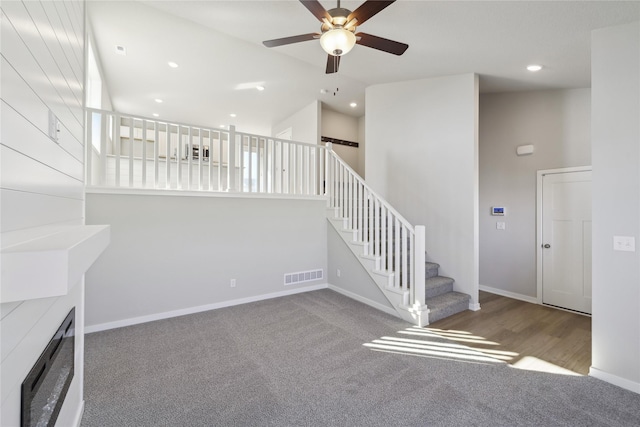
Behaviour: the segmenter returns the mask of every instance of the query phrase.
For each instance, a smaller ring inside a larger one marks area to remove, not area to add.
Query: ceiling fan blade
[[[348,16],[347,21],[349,21],[354,18],[358,19],[357,20],[357,25],[361,25],[367,20],[375,15],[391,4],[395,2],[395,0],[387,1],[367,0],[355,10]]]
[[[364,33],[357,33],[356,35],[357,39],[356,43],[360,45],[366,46],[375,49],[390,53],[397,55],[402,55],[406,51],[409,46],[406,44]]]
[[[328,55],[327,62],[326,70],[326,74],[329,74],[338,72],[339,65],[341,56],[338,56]]]
[[[330,23],[331,17],[324,7],[320,4],[318,0],[299,0],[318,20],[322,22],[325,17]]]
[[[320,34],[316,33],[309,33],[295,36],[287,37],[276,39],[271,40],[263,41],[263,44],[267,47],[273,47],[285,45],[295,43],[312,40],[320,36]]]

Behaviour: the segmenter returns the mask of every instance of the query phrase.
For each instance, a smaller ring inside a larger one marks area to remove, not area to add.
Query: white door
[[[591,248],[592,244],[591,203],[591,171],[579,171],[547,174],[543,176],[542,213],[542,303],[591,314]]]

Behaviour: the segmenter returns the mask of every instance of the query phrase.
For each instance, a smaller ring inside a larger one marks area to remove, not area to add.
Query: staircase
[[[439,275],[439,265],[425,260],[425,226],[413,226],[364,183],[362,179],[332,151],[329,143],[327,150],[326,173],[329,204],[327,216],[329,221],[374,281],[401,318],[419,326],[424,326],[462,311],[469,309],[471,296],[453,290],[454,279]]]
[[[453,286],[454,280],[451,278],[439,276],[439,265],[431,262],[425,262],[425,303],[429,308],[429,324],[468,309],[470,301],[470,296],[462,293],[453,291]]]

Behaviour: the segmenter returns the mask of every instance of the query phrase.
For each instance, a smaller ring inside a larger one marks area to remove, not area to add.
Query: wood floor
[[[587,375],[591,364],[591,318],[586,316],[500,296],[480,291],[481,311],[466,311],[434,323],[426,327],[447,331],[446,334],[454,338],[458,336],[463,343],[471,347],[497,350],[509,355],[508,364],[527,369],[532,365],[549,366],[553,365],[583,375]],[[481,338],[463,340],[468,335]]]

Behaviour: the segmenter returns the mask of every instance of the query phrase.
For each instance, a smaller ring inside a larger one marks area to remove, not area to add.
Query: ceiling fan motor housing
[[[356,40],[355,33],[357,20],[347,21],[351,11],[347,9],[338,7],[327,11],[331,18],[330,23],[326,18],[321,26],[322,35],[320,40],[324,50],[331,55],[336,56],[341,56],[349,52],[355,44]]]

